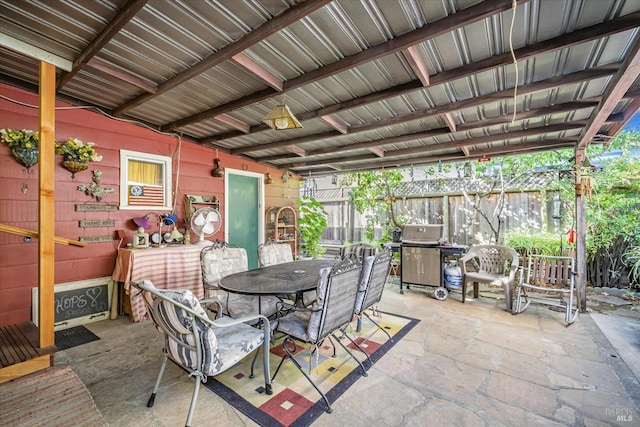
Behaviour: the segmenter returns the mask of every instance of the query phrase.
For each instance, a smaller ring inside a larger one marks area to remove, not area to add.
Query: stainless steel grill
[[[440,224],[423,225],[419,224],[410,224],[403,227],[401,243],[401,262],[400,293],[404,294],[403,284],[407,284],[408,289],[410,285],[431,286],[436,287],[436,299],[446,299],[447,291],[444,285],[444,265],[452,258],[460,257],[467,251],[467,247],[445,243],[443,236],[444,226]]]

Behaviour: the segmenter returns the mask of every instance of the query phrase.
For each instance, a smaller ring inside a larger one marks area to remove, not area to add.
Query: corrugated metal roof
[[[280,0],[214,1],[118,0],[94,2],[0,0],[0,30],[3,34],[77,63],[77,71],[59,87],[59,96],[67,102],[95,105],[110,113],[185,134],[185,139],[304,174],[398,166],[503,154],[513,147],[535,150],[548,147],[587,145],[596,133],[616,134],[635,112],[639,91],[640,3],[636,0],[518,0],[514,15],[511,0],[462,1],[404,0]],[[32,90],[37,83],[37,61],[6,47],[0,47],[0,79]],[[303,123],[303,128],[277,132],[264,126],[262,118],[283,101]],[[241,131],[215,117],[224,114],[247,126]],[[516,90],[517,120],[511,124]],[[517,77],[510,50],[512,44],[517,60]],[[427,73],[428,86],[421,83],[420,72]],[[612,110],[609,117],[596,114],[603,109]],[[236,60],[239,54],[253,66]],[[592,116],[599,117],[599,123],[590,123]]]

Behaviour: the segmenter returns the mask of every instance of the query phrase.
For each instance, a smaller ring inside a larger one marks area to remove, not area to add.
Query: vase
[[[26,167],[28,171],[34,165],[38,162],[38,158],[39,152],[37,148],[15,147],[11,149],[12,154],[17,161],[21,164]]]
[[[71,176],[73,180],[75,177],[75,173],[85,170],[88,168],[88,162],[83,162],[72,160],[64,160],[62,164],[64,168],[71,172],[72,174]]]

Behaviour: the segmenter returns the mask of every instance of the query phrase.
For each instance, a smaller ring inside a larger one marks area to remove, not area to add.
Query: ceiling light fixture
[[[263,122],[273,129],[278,130],[282,130],[298,128],[302,128],[301,124],[298,120],[293,114],[287,105],[283,102],[274,109],[266,116],[264,117]]]

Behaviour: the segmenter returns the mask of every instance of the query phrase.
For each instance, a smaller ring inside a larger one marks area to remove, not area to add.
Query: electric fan
[[[202,245],[206,245],[212,242],[207,241],[204,237],[214,234],[220,229],[221,223],[221,216],[216,208],[206,207],[195,210],[191,218],[191,229],[199,236],[199,240],[194,244]]]

